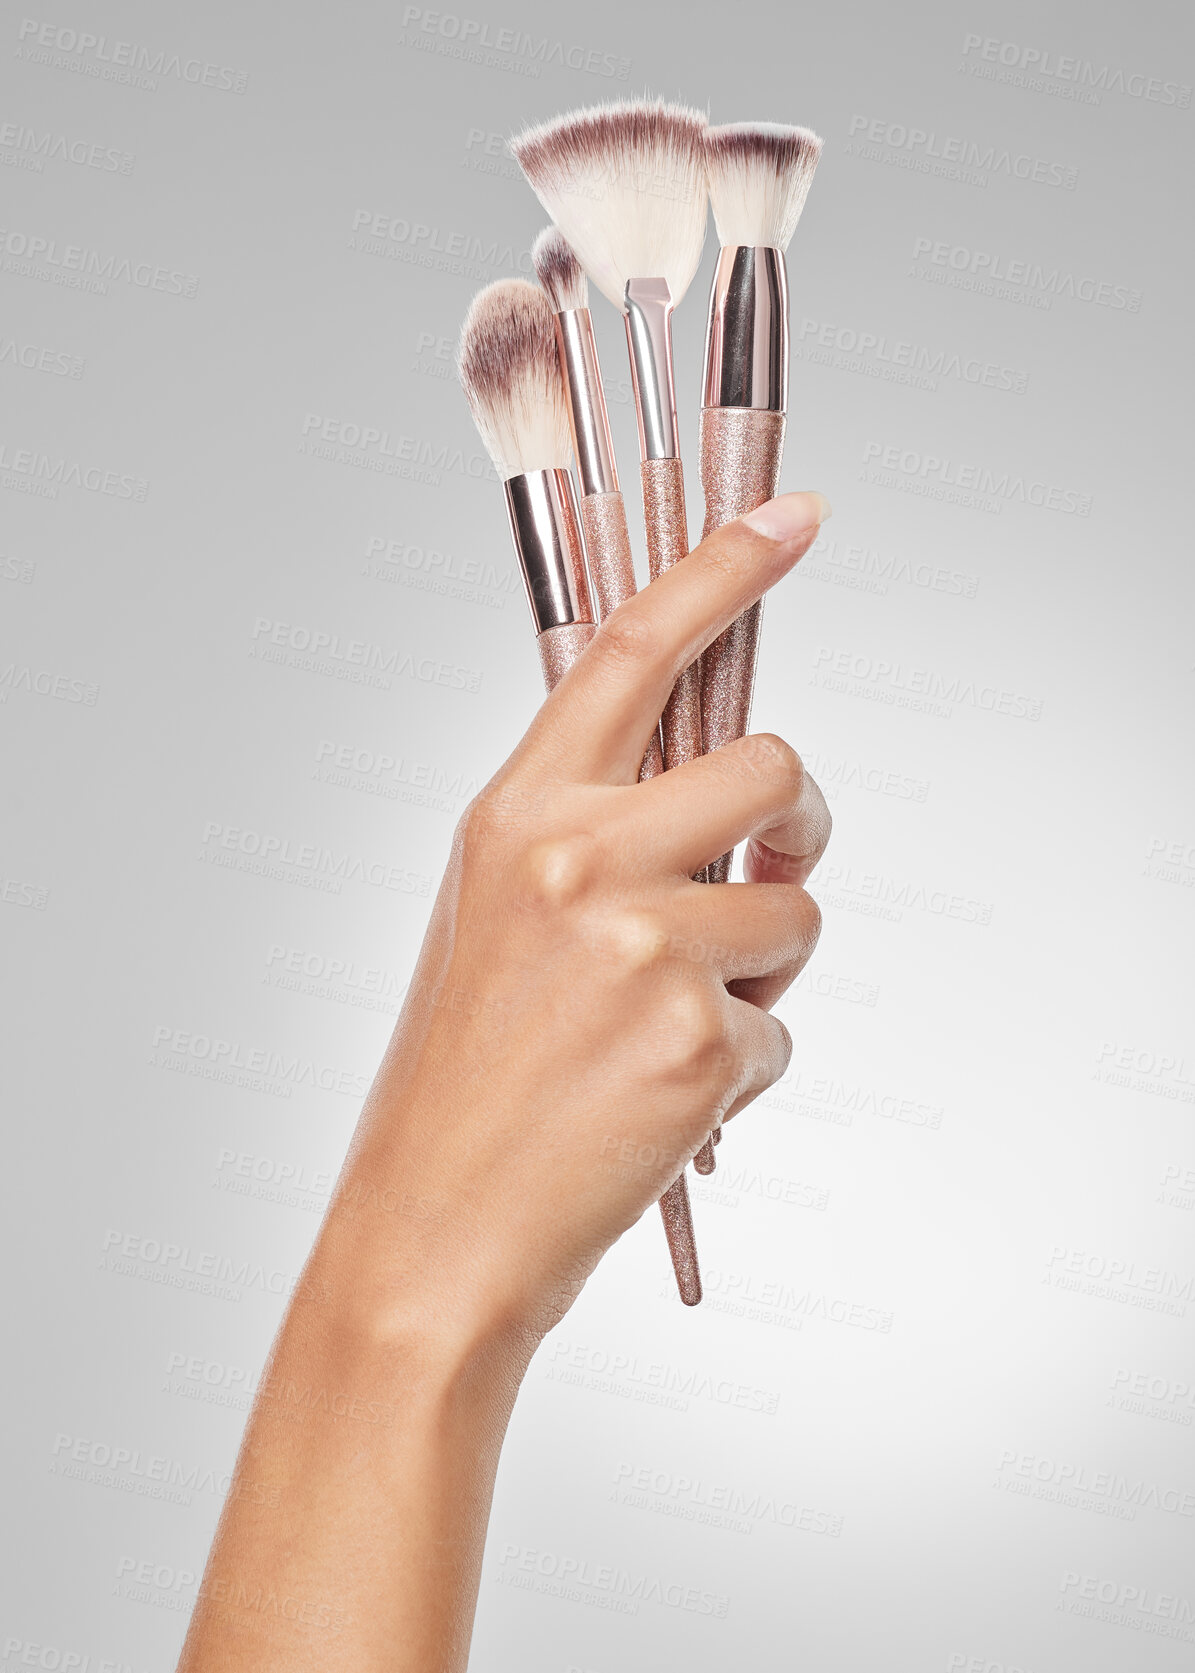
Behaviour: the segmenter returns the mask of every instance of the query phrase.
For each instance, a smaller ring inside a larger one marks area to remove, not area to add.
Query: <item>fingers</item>
[[[802,798],[794,813],[761,830],[753,831],[744,856],[744,875],[750,882],[781,882],[804,886],[825,851],[832,829],[832,819],[819,786],[807,773],[804,777]]]
[[[791,980],[811,957],[820,933],[821,917],[818,906],[803,889],[787,884],[761,884],[739,883],[711,886],[688,883],[670,911],[673,927],[664,953],[680,964],[708,966],[723,982],[744,983],[747,979],[766,978],[780,968],[792,968]]]
[[[762,975],[733,981],[728,985],[732,994],[759,1008],[766,1010],[773,1009],[805,967],[814,949],[811,945],[809,952],[779,965]],[[817,937],[816,932],[812,939],[815,946]]]
[[[832,818],[815,781],[808,780],[815,797],[804,807],[802,823],[790,822],[753,836],[747,846],[744,858],[744,875],[749,882],[781,882],[804,886],[824,853],[832,828]]]
[[[602,782],[633,782],[647,742],[679,674],[737,616],[787,573],[811,545],[829,508],[820,494],[785,494],[712,534],[687,556],[608,617],[583,656],[544,705],[524,744],[525,760],[541,760],[558,772],[565,762],[570,778]]]
[[[737,1110],[781,1079],[788,1067],[792,1053],[792,1039],[784,1025],[774,1016],[738,998],[728,995],[725,1040],[736,1070],[725,1086],[722,1108],[723,1114]]]
[[[620,826],[632,850],[672,864],[686,878],[748,836],[766,835],[771,850],[781,850],[791,869],[774,881],[800,883],[799,863],[815,864],[828,840],[830,821],[824,798],[791,746],[771,734],[756,734],[730,743],[697,761],[685,764],[652,781],[622,803]]]

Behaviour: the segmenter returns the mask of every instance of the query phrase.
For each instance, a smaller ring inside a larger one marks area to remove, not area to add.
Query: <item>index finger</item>
[[[713,532],[683,559],[605,619],[587,650],[545,703],[525,740],[526,755],[584,782],[634,782],[648,740],[678,676],[724,628],[788,572],[807,551],[831,508],[818,493],[787,493]]]

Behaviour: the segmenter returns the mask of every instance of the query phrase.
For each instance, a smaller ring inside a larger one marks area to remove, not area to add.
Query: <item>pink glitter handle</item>
[[[703,537],[772,498],[777,494],[785,431],[785,415],[756,409],[706,408],[701,413],[700,461],[706,511]],[[701,703],[704,744],[706,753],[745,735],[748,729],[762,610],[761,601],[750,607],[706,649],[701,662]],[[715,1168],[714,1144],[720,1141],[720,1128],[699,1150],[693,1162],[697,1172],[708,1176]],[[729,881],[733,854],[727,853],[709,865],[706,880],[715,883]]]

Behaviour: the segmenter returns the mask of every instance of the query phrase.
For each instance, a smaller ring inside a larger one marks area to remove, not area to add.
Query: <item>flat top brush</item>
[[[703,139],[711,206],[722,246],[749,245],[787,250],[797,226],[822,148],[822,140],[809,129],[772,123],[748,123],[708,126]]]
[[[519,279],[490,285],[475,297],[463,326],[458,355],[460,380],[480,435],[502,479],[511,529],[529,600],[546,686],[550,691],[583,652],[595,632],[574,493],[568,469],[572,444],[552,306],[540,288]],[[686,1183],[683,1173],[659,1203],[680,1296],[689,1306],[701,1300],[701,1284]]]
[[[722,247],[710,297],[701,428],[701,473],[706,502],[705,535],[776,495],[784,440],[788,371],[788,300],[784,253],[795,231],[821,149],[821,141],[807,129],[770,124],[745,124],[708,128],[704,141],[712,206]],[[744,734],[748,723],[760,613],[757,604],[707,649],[702,665],[702,705],[706,749],[714,749]]]
[[[623,312],[626,323],[639,431],[649,567],[653,578],[687,553],[688,543],[672,363],[670,319],[696,272],[704,240],[707,206],[703,137],[707,124],[702,113],[684,106],[646,99],[584,109],[528,129],[511,142],[516,160],[594,284]],[[664,760],[671,765],[701,753],[700,696],[697,672],[682,673],[664,716]]]
[[[778,489],[786,419],[788,368],[788,300],[784,254],[797,226],[821,149],[821,140],[806,128],[760,123],[709,127],[703,140],[710,196],[721,248],[710,297],[701,424],[700,465],[706,508],[703,536],[774,497]],[[756,604],[707,649],[701,662],[701,702],[704,745],[707,753],[745,734],[748,725],[761,612]],[[729,880],[732,855],[723,855],[706,870],[711,883]],[[694,1161],[699,1173],[713,1171],[714,1151],[707,1144]]]

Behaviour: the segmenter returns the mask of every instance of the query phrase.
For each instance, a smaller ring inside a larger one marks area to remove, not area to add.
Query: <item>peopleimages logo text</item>
[[[871,441],[864,447],[864,464],[895,475],[914,478],[942,488],[956,489],[965,494],[988,496],[997,501],[1026,503],[1040,508],[1086,516],[1091,512],[1091,495],[1022,477],[1006,470],[998,472],[973,462],[958,462],[929,453]]]
[[[1097,93],[1117,92],[1133,98],[1185,108],[1190,106],[1192,89],[1190,85],[1113,67],[1106,64],[1098,66],[1091,60],[969,33],[964,37],[963,56],[975,65],[987,64],[1007,70],[1018,70],[1043,79],[1066,83]]]
[[[913,125],[855,114],[850,121],[849,135],[853,139],[862,134],[869,145],[886,147],[895,152],[905,154],[910,167],[917,168],[935,162],[960,165],[979,174],[1000,173],[1029,182],[1074,190],[1078,169],[1060,162],[935,132]]]
[[[127,175],[133,171],[135,159],[132,154],[91,141],[49,131],[38,131],[17,122],[0,124],[0,153],[6,162],[21,158],[40,171],[45,161],[58,161],[84,167]]]
[[[531,273],[531,254],[497,238],[487,239],[478,234],[440,227],[415,219],[367,208],[360,208],[354,211],[349,248],[358,248],[357,239],[371,239],[421,252],[430,257],[437,256],[456,259],[480,271]]]
[[[30,49],[37,48],[78,57],[96,66],[92,73],[100,74],[99,66],[109,66],[104,79],[120,79],[112,73],[124,69],[143,75],[168,77],[217,90],[244,93],[248,83],[247,72],[162,50],[155,51],[144,45],[25,17],[18,26],[18,55],[39,59]]]
[[[148,262],[102,253],[93,249],[14,229],[1,229],[0,234],[0,254],[16,261],[24,261],[32,271],[42,267],[54,270],[55,281],[77,288],[98,288],[103,295],[109,282],[116,281],[167,294],[195,298],[198,287],[198,277]],[[20,272],[20,268],[9,267],[9,271]]]
[[[969,278],[981,284],[1000,284],[1047,297],[1067,297],[1117,310],[1140,311],[1142,295],[1140,290],[1019,258],[1009,260],[998,254],[919,236],[914,242],[913,259]]]
[[[58,486],[77,487],[107,496],[144,502],[149,490],[149,483],[141,478],[62,457],[54,457],[32,449],[10,446],[6,440],[0,440],[0,472],[8,472],[31,483],[42,483],[56,491]]]
[[[439,42],[453,49],[451,54],[469,57],[489,53],[506,60],[527,59],[527,73],[537,78],[541,66],[555,66],[610,79],[627,80],[632,61],[614,53],[546,37],[535,37],[523,30],[437,9],[408,5],[403,12],[403,28],[410,33],[414,45],[422,35],[429,50]]]
[[[1039,721],[1043,711],[1042,701],[1005,688],[981,684],[973,680],[862,653],[822,646],[815,652],[812,683],[830,690],[841,690],[898,706],[915,708],[937,704],[947,714],[959,705],[1016,718]]]

